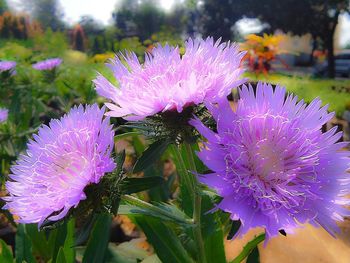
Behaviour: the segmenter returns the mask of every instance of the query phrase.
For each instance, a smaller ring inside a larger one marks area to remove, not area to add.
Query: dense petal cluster
[[[42,71],[43,70],[52,70],[59,66],[62,62],[62,59],[58,58],[51,58],[46,60],[40,61],[32,65],[32,66],[34,69]]]
[[[114,117],[123,117],[129,120],[140,120],[152,115],[169,110],[176,110],[180,113],[187,105],[216,102],[229,94],[231,90],[244,82],[240,77],[243,70],[239,67],[244,53],[238,51],[238,47],[228,42],[215,42],[211,37],[204,40],[195,40],[189,39],[185,44],[185,53],[181,56],[178,48],[167,45],[163,46],[159,45],[152,50],[150,54],[145,54],[145,62],[142,66],[134,52],[114,58],[108,66],[113,72],[119,84],[118,88],[109,82],[104,76],[100,75],[94,80],[97,93],[113,102],[105,105],[111,110],[107,114]],[[126,60],[126,66],[122,60]]]
[[[13,70],[14,70],[16,66],[16,62],[12,61],[0,61],[0,72],[8,71]]]
[[[0,123],[2,123],[6,121],[8,117],[8,109],[0,108]]]
[[[72,207],[76,207],[80,201],[86,198],[83,188],[92,183],[98,183],[105,173],[113,171],[115,164],[111,156],[114,140],[114,134],[108,118],[103,119],[105,109],[99,109],[96,104],[85,108],[83,106],[75,107],[66,115],[59,120],[52,120],[48,126],[42,126],[39,130],[38,135],[34,135],[34,140],[29,142],[26,154],[21,155],[15,165],[11,167],[10,181],[6,182],[6,188],[9,194],[4,200],[8,203],[3,207],[8,210],[22,223],[41,223],[46,219],[53,221],[63,218]]]
[[[216,190],[223,199],[216,207],[230,213],[232,220],[242,220],[241,234],[246,233],[249,228],[258,226],[266,228],[267,238],[276,235],[280,229],[290,232],[301,223],[308,222],[316,226],[320,225],[333,235],[337,229],[335,221],[342,220],[343,216],[349,215],[349,211],[342,207],[349,202],[344,196],[349,193],[349,182],[350,176],[347,172],[350,164],[349,151],[341,150],[346,144],[337,142],[341,138],[341,133],[336,133],[336,127],[325,133],[321,131],[321,126],[331,119],[333,114],[327,112],[327,106],[321,107],[321,101],[317,98],[308,105],[301,101],[297,102],[297,97],[286,94],[285,89],[277,86],[274,91],[270,84],[258,84],[255,94],[252,88],[243,87],[240,91],[240,99],[235,113],[228,104],[210,109],[217,122],[217,133],[210,130],[198,120],[190,121],[207,140],[204,147],[198,154],[201,159],[213,172],[200,177],[201,182]]]

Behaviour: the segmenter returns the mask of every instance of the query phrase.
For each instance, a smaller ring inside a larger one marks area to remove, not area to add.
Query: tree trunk
[[[314,65],[314,53],[317,47],[317,38],[314,36],[312,36],[312,48],[309,58],[309,63],[310,65]]]
[[[335,68],[334,49],[334,35],[338,21],[339,16],[340,12],[338,10],[329,24],[328,32],[326,32],[326,39],[325,39],[327,51],[328,55],[327,54],[328,70],[328,75],[330,78],[334,78],[335,76]]]

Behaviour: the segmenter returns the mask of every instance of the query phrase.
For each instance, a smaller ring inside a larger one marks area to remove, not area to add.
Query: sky
[[[86,15],[91,15],[98,20],[104,24],[108,24],[111,20],[112,12],[115,8],[117,4],[121,0],[59,0],[60,4],[63,9],[64,15],[64,19],[69,23],[73,24],[77,22],[81,16]],[[161,6],[167,11],[171,9],[176,0],[160,0]],[[19,3],[24,0],[8,0],[9,4],[16,9],[21,9]]]
[[[111,11],[115,9],[118,0],[98,0],[100,1],[92,0],[60,0],[61,5],[64,10],[66,20],[72,23],[77,22],[82,15],[88,14],[93,16],[105,24],[107,24],[111,18]],[[162,7],[166,10],[170,10],[172,6],[176,0],[160,0]]]
[[[111,12],[116,8],[117,3],[121,0],[59,0],[64,12],[65,16],[64,18],[68,23],[73,24],[79,21],[79,18],[84,15],[90,15],[104,24],[108,24],[111,19]],[[350,42],[350,15],[346,14],[341,17],[340,40],[340,45],[343,46]],[[257,29],[261,27],[256,22],[252,21],[247,21],[246,23],[242,23],[239,25],[241,32],[248,33],[255,33]],[[170,10],[174,3],[180,0],[160,0],[162,7],[166,10]],[[16,9],[21,9],[19,4],[21,0],[8,0],[9,4]]]

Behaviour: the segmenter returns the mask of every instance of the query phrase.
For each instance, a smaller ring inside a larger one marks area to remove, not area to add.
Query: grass
[[[290,76],[279,74],[271,74],[267,76],[261,75],[257,76],[257,75],[247,73],[247,77],[254,81],[260,81],[269,82],[273,84],[278,84],[282,86],[285,86],[288,91],[293,93],[307,102],[311,102],[314,98],[319,97],[322,101],[324,105],[329,103],[329,111],[336,111],[337,116],[341,117],[345,109],[350,109],[350,93],[345,91],[339,92],[338,90],[343,87],[350,87],[350,79],[343,80],[325,79],[317,79],[306,76],[301,77],[299,76]],[[335,86],[335,90],[331,89]]]

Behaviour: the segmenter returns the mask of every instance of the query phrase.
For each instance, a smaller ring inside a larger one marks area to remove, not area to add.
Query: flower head
[[[18,161],[11,167],[10,181],[6,182],[6,188],[9,193],[4,199],[8,203],[3,207],[18,217],[20,223],[43,223],[45,219],[55,221],[63,218],[72,207],[76,207],[80,201],[86,198],[84,189],[88,184],[98,183],[105,173],[113,171],[115,165],[111,156],[114,132],[109,124],[109,118],[102,120],[105,109],[100,109],[96,105],[74,107],[70,112],[59,120],[52,120],[48,126],[42,126],[39,131],[29,143],[27,152],[19,157]]]
[[[8,117],[8,109],[0,108],[0,123],[2,123],[6,121]]]
[[[341,206],[350,202],[343,196],[349,193],[349,152],[341,150],[346,144],[337,142],[342,134],[336,132],[336,127],[325,133],[321,131],[321,126],[331,119],[334,114],[327,112],[327,106],[321,107],[321,101],[317,98],[308,105],[301,101],[297,102],[297,97],[286,94],[285,89],[277,86],[274,91],[271,85],[258,83],[256,96],[252,88],[243,87],[240,93],[241,98],[238,104],[236,112],[233,112],[228,104],[217,107],[212,107],[212,113],[217,122],[217,133],[210,130],[197,120],[190,121],[207,140],[204,147],[198,154],[201,160],[214,172],[200,177],[201,182],[216,190],[223,199],[216,207],[231,214],[231,219],[236,220],[240,219],[242,223],[240,234],[246,233],[250,228],[259,226],[265,228],[268,237],[276,235],[282,229],[289,233],[301,223],[308,222],[316,226],[320,225],[333,235],[337,229],[335,221],[342,220],[343,216],[349,215],[349,211]]]
[[[40,61],[32,65],[32,66],[34,69],[42,71],[43,70],[52,70],[59,66],[62,62],[62,59],[58,58],[51,58],[46,60]]]
[[[110,110],[107,115],[115,117],[123,117],[128,120],[140,120],[152,115],[170,110],[182,111],[184,107],[195,104],[216,102],[230,94],[231,90],[245,81],[239,78],[243,71],[239,64],[244,54],[238,51],[238,47],[228,42],[220,43],[219,39],[216,43],[211,37],[204,40],[195,40],[189,39],[185,44],[185,53],[181,56],[178,48],[167,45],[163,46],[159,45],[154,48],[151,53],[145,55],[145,63],[141,65],[135,53],[130,53],[125,56],[117,57],[108,65],[119,83],[119,89],[111,84],[104,76],[100,75],[94,80],[97,93],[113,102],[105,104]],[[122,58],[126,61],[127,65],[123,65]]]
[[[0,72],[9,71],[15,70],[14,69],[16,66],[16,62],[12,61],[0,61]]]

